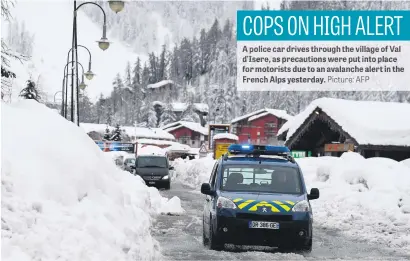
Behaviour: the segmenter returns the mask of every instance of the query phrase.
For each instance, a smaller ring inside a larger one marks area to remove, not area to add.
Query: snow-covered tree
[[[111,135],[110,131],[108,127],[108,124],[105,130],[104,137],[103,135],[103,140],[109,141],[111,137]]]
[[[19,96],[24,98],[25,99],[32,99],[37,101],[38,103],[40,99],[39,92],[34,82],[30,80],[27,81],[27,86],[23,89],[21,91]]]
[[[113,135],[110,140],[115,141],[122,141],[122,132],[119,124],[117,124],[114,131]]]

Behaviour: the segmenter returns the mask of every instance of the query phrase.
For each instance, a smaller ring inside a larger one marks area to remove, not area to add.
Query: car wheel
[[[218,251],[223,249],[224,248],[224,244],[221,242],[219,237],[213,233],[213,226],[211,222],[210,226],[209,237],[209,243],[208,245],[211,250],[216,250]]]
[[[295,250],[297,251],[295,252],[310,253],[312,250],[312,239],[311,237],[307,243],[297,247]]]

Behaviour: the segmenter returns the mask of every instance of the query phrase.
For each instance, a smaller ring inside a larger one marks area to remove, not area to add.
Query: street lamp
[[[123,10],[124,6],[124,1],[107,1],[109,2],[109,6],[112,10],[113,11],[116,13],[117,13]]]
[[[85,49],[89,54],[89,60],[88,67],[88,71],[84,74],[88,80],[92,80],[95,75],[91,70],[92,60],[91,52],[90,52],[88,48],[82,45],[78,45],[76,46],[81,47]],[[67,55],[67,64],[69,61],[69,56],[72,51],[73,48],[70,48]],[[67,72],[64,73],[68,73],[68,70]]]
[[[91,4],[99,7],[103,14],[104,19],[103,24],[103,33],[102,38],[98,41],[98,45],[103,51],[109,49],[110,43],[106,36],[106,15],[104,10],[99,4],[92,2],[84,2],[77,6],[77,2],[78,1],[74,0],[74,8],[72,35],[72,61],[77,62],[78,60],[78,46],[77,39],[78,41],[77,30],[77,12],[79,8],[86,4]],[[78,107],[79,103],[79,89],[80,87],[77,83],[75,87],[76,97],[74,97],[74,83],[79,81],[74,79],[74,76],[72,76],[71,84],[72,92],[71,104],[72,106],[71,110],[72,120],[74,122],[79,126],[80,124],[80,116]],[[110,8],[117,13],[123,9],[124,5],[123,1],[110,1]],[[74,68],[72,68],[72,74],[78,79],[78,67],[76,63]],[[93,76],[93,74],[87,72],[86,77],[90,80]],[[80,84],[82,88],[85,85]]]

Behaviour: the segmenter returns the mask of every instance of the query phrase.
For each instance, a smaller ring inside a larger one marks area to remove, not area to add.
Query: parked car
[[[134,158],[125,158],[123,165],[123,169],[128,172],[133,173],[135,169],[135,165],[136,159]]]

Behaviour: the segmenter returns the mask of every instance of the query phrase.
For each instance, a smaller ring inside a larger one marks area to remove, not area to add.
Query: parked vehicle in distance
[[[163,155],[141,155],[136,157],[134,175],[138,175],[145,181],[148,186],[152,186],[160,188],[170,189],[171,183],[171,179],[170,170],[174,170],[174,167],[170,166],[167,156]]]
[[[136,159],[134,158],[126,158],[124,161],[123,165],[123,169],[128,172],[133,173],[135,169],[135,165]]]

